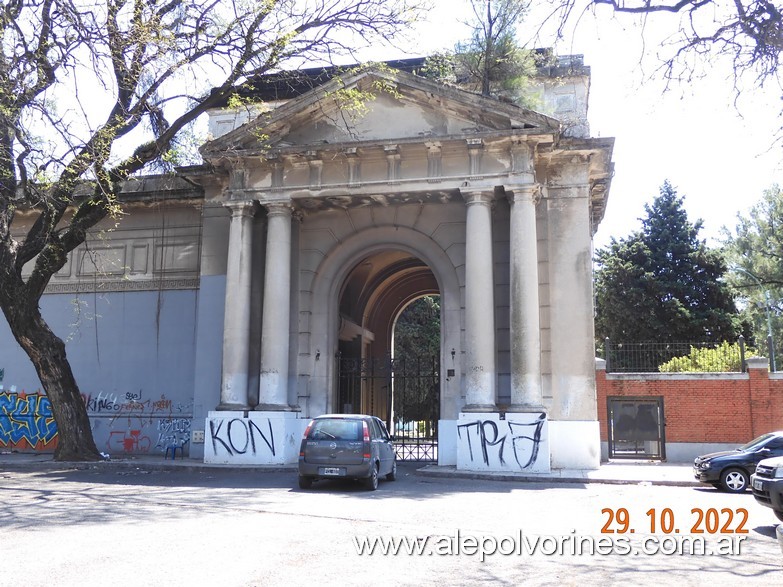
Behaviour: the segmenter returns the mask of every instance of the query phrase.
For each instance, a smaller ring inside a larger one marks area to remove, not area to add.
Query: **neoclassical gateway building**
[[[98,448],[110,454],[164,453],[175,445],[206,462],[276,464],[296,462],[301,435],[308,418],[330,412],[373,413],[396,434],[400,458],[429,459],[464,469],[546,471],[552,468],[597,468],[601,456],[596,402],[592,288],[592,236],[602,218],[612,174],[612,139],[590,138],[586,123],[589,69],[574,55],[540,73],[541,113],[414,75],[416,59],[339,74],[306,71],[296,79],[271,75],[256,86],[253,106],[215,111],[210,118],[210,139],[202,148],[203,166],[181,169],[176,177],[147,177],[129,182],[124,197],[127,214],[116,228],[99,231],[53,280],[42,303],[46,317],[68,344],[68,351],[90,415]],[[0,403],[6,415],[16,409],[38,410],[34,426],[15,427],[11,418],[0,419],[0,446],[52,448],[57,439],[37,378],[3,324],[0,369],[6,369]],[[395,320],[411,302],[426,295],[440,297],[440,356],[433,368],[391,354]],[[427,405],[407,408],[412,388],[426,390]],[[359,104],[349,103],[354,89],[375,96]]]

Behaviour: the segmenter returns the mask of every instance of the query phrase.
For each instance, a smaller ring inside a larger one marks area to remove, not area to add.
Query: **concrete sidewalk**
[[[497,481],[626,484],[643,484],[693,487],[704,486],[694,479],[691,464],[671,464],[652,461],[616,461],[602,464],[598,470],[554,470],[547,474],[483,472],[457,470],[455,466],[439,466],[422,462],[416,470],[416,474],[430,477],[493,480]],[[159,456],[124,457],[98,462],[55,462],[51,454],[0,451],[0,470],[50,470],[104,468],[125,468],[159,470],[174,470],[186,468],[197,472],[223,470],[296,471],[296,465],[265,466],[243,465],[225,465],[207,464],[197,459],[183,458],[172,459]]]
[[[602,463],[598,470],[561,469],[542,474],[458,471],[455,466],[446,466],[426,465],[417,470],[417,474],[435,477],[448,477],[481,479],[503,481],[532,482],[540,482],[626,484],[641,484],[694,487],[704,486],[693,478],[692,465],[641,461],[617,462]]]

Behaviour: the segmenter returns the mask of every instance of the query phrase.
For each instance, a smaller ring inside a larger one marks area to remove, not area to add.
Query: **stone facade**
[[[327,81],[311,90],[275,101],[274,108],[256,110],[248,117],[230,111],[215,112],[210,127],[216,136],[202,148],[205,166],[181,170],[190,195],[169,193],[157,202],[167,213],[161,217],[150,189],[129,207],[129,215],[100,245],[91,290],[80,251],[74,258],[78,270],[55,281],[111,296],[132,296],[136,282],[157,295],[157,304],[140,307],[138,311],[164,317],[174,283],[194,293],[181,334],[189,339],[188,356],[178,360],[190,370],[169,394],[185,406],[191,423],[189,453],[211,462],[295,463],[301,431],[310,417],[346,408],[337,393],[334,356],[339,352],[361,359],[389,354],[393,321],[407,302],[432,292],[441,295],[441,380],[439,392],[439,462],[469,469],[545,471],[552,467],[597,468],[600,452],[594,365],[591,248],[593,234],[602,217],[612,173],[612,139],[589,139],[583,115],[565,126],[558,119],[399,71],[367,69]],[[553,89],[570,99],[545,96],[576,114],[586,103],[589,80],[583,67]],[[379,390],[366,390],[351,410],[373,412],[389,420],[390,399]],[[376,95],[361,112],[346,108],[345,91],[353,88]],[[146,332],[157,364],[161,361],[160,323]],[[128,239],[125,232],[138,224],[142,233]],[[114,386],[135,395],[128,380]],[[162,387],[150,382],[154,396]]]

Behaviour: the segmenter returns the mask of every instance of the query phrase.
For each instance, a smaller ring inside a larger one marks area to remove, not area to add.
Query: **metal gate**
[[[608,397],[607,401],[608,413],[608,446],[609,458],[648,459],[665,460],[665,446],[663,397],[642,398],[628,397]]]
[[[365,413],[377,416],[386,422],[387,427],[394,438],[397,458],[404,461],[437,461],[437,428],[440,400],[439,360],[426,358],[381,358],[359,359],[343,358],[338,356],[337,363],[337,408],[345,413]]]

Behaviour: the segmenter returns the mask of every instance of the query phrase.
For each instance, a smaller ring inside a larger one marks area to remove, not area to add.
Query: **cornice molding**
[[[98,280],[58,283],[50,283],[45,290],[45,294],[65,294],[88,293],[121,292],[200,289],[200,278],[177,278],[150,280]]]

